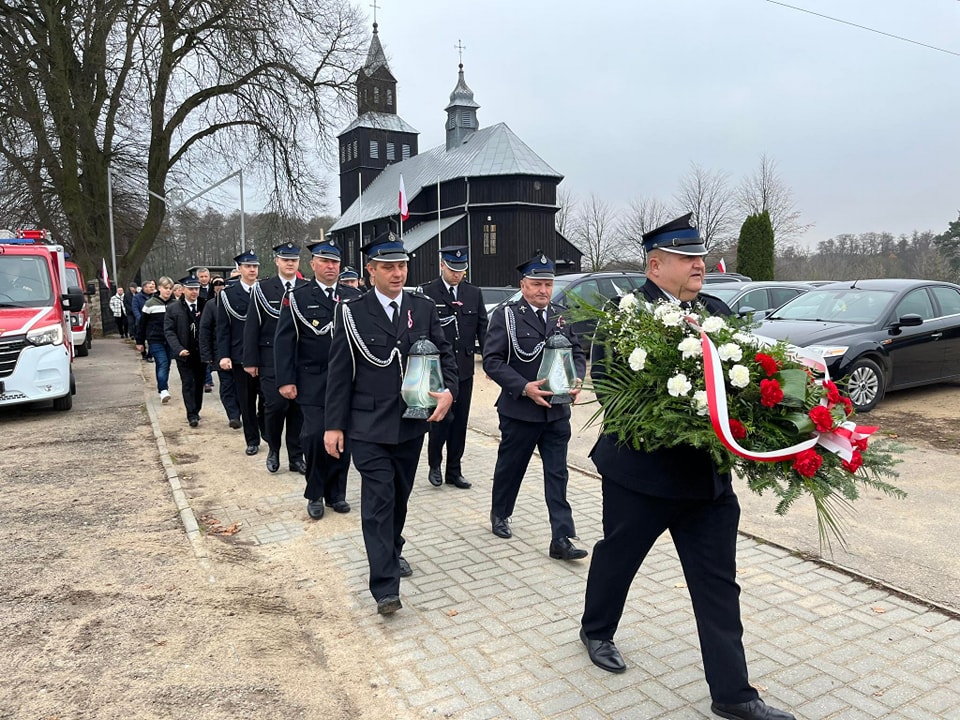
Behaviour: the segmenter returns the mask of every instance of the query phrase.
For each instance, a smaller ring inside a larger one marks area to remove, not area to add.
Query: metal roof
[[[448,151],[445,144],[400,162],[389,165],[377,176],[359,199],[355,201],[332,227],[332,231],[398,214],[399,177],[402,173],[409,204],[426,187],[436,193],[436,183],[459,178],[504,175],[525,175],[560,178],[564,177],[543,160],[502,122],[473,132],[462,145]]]
[[[419,134],[417,130],[406,122],[397,114],[376,112],[371,111],[363,114],[352,121],[344,130],[339,133],[338,138],[354,129],[360,127],[398,132],[403,132]]]
[[[409,253],[415,251],[437,235],[466,217],[465,213],[459,215],[450,217],[444,218],[438,223],[434,220],[425,220],[413,228],[409,231],[405,231],[402,239],[405,250]]]

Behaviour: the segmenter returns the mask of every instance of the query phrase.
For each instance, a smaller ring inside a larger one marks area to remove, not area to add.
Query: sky
[[[640,196],[670,201],[693,164],[729,175],[732,186],[757,169],[762,153],[775,162],[782,181],[791,189],[803,223],[813,224],[801,241],[808,246],[842,233],[944,231],[960,209],[960,0],[792,0],[792,5],[950,51],[942,52],[807,14],[766,0],[593,0],[485,0],[479,3],[448,3],[437,0],[376,0],[380,37],[397,83],[398,113],[419,131],[421,152],[444,143],[445,106],[457,80],[458,42],[462,43],[465,78],[481,107],[478,114],[481,127],[503,122],[565,178],[561,187],[581,198],[593,193],[618,209]],[[336,171],[331,167],[330,213],[338,209]],[[363,0],[357,5],[373,21],[373,8]]]

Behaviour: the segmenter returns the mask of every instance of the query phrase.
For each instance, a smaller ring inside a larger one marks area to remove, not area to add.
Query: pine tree
[[[742,225],[737,247],[737,272],[748,276],[755,280],[774,280],[774,234],[768,211],[757,214],[748,216]]]

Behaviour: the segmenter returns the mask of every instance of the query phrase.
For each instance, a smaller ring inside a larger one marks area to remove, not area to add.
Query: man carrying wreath
[[[718,716],[740,720],[795,720],[793,715],[766,705],[749,682],[743,645],[736,568],[736,546],[740,507],[728,473],[720,473],[706,451],[683,445],[644,453],[620,442],[614,434],[602,434],[590,454],[602,477],[604,538],[596,544],[588,576],[580,636],[594,665],[617,674],[627,668],[613,641],[631,583],[655,540],[668,529],[680,559],[696,618],[705,674],[712,698],[711,710]],[[700,293],[704,279],[706,249],[688,214],[642,235],[647,258],[647,283],[638,291],[647,302],[674,302],[685,308],[698,303],[710,314],[731,315],[731,310],[719,299]],[[606,359],[602,341],[593,344],[592,378],[596,381],[604,376]]]

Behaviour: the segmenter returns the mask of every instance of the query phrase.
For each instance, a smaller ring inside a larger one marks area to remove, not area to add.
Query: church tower
[[[462,61],[459,65],[458,83],[450,95],[450,101],[445,109],[447,113],[446,130],[446,147],[447,151],[460,146],[478,129],[477,110],[480,106],[474,100],[474,93],[465,82]]]
[[[378,23],[373,22],[373,35],[364,66],[359,70],[356,83],[357,93],[357,117],[339,136],[340,198],[341,213],[345,212],[358,198],[361,186],[364,190],[387,165],[417,155],[418,131],[401,119],[397,112],[397,81],[390,71],[378,32]]]

